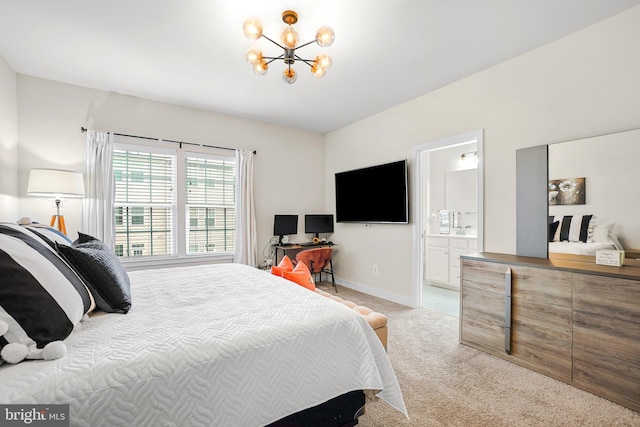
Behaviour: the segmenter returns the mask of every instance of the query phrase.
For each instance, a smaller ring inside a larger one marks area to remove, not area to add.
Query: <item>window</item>
[[[131,212],[131,224],[136,225],[144,225],[144,217],[145,213],[144,211],[144,207],[139,207],[135,206],[130,208]]]
[[[143,256],[144,254],[144,244],[132,244],[133,254],[133,256]]]
[[[197,253],[234,250],[235,230],[235,178],[236,170],[235,159],[199,155],[192,153],[188,153],[185,159],[186,183],[186,208],[189,227],[187,236],[189,244],[189,254]]]
[[[235,178],[236,172],[235,157],[213,155],[205,153],[188,152],[156,146],[129,145],[117,142],[114,154],[115,208],[114,212],[117,254],[123,258],[134,257],[181,256],[219,252],[233,252],[235,237]]]
[[[115,225],[118,226],[122,226],[123,224],[123,214],[124,210],[123,207],[116,207],[115,210]]]
[[[175,168],[176,156],[171,154],[147,152],[140,150],[122,150],[116,149],[113,162],[115,181],[115,244],[123,246],[122,257],[138,256],[175,255],[173,221],[176,209],[176,196],[174,191],[176,178]]]

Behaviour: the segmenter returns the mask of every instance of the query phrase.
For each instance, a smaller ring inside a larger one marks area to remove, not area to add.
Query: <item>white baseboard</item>
[[[371,287],[357,283],[342,279],[337,276],[336,275],[335,280],[338,285],[342,286],[380,298],[403,305],[411,307],[414,307],[414,302],[411,298],[407,298]]]

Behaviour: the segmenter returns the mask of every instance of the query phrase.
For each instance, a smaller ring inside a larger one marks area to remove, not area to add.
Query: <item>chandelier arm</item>
[[[313,62],[316,62],[313,60],[305,59],[300,57],[297,55],[295,55],[296,60],[302,61],[303,62],[310,66],[310,67],[313,66]]]
[[[306,46],[311,44],[316,43],[316,40],[311,40],[313,41],[310,41],[301,45],[298,46],[294,49],[299,49]]]
[[[283,49],[287,49],[284,46],[278,43],[267,36],[263,34],[260,36],[263,37],[272,43],[278,46]]]
[[[263,60],[264,59],[270,60],[266,63],[269,64],[274,61],[281,59],[284,59],[284,54],[277,57],[269,57],[263,56]]]

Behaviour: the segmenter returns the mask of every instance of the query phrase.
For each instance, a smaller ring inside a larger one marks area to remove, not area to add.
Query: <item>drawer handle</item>
[[[505,274],[505,312],[504,335],[504,346],[506,354],[511,354],[511,309],[512,285],[511,270],[512,269],[508,268]]]

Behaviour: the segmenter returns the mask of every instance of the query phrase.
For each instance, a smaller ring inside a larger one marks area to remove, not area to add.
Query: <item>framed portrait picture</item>
[[[580,178],[571,178],[550,180],[548,188],[549,200],[549,205],[575,205],[586,204],[585,177]]]

